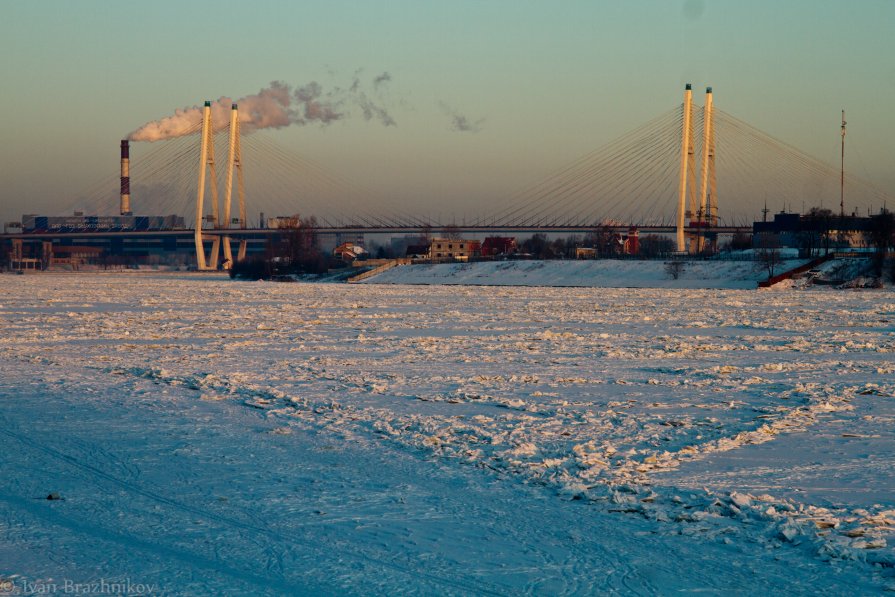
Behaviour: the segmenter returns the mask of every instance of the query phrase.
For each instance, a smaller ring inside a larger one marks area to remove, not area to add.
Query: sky
[[[685,82],[700,90],[711,84],[717,107],[825,161],[838,164],[840,109],[848,111],[848,168],[895,196],[895,2],[888,0],[657,0],[603,1],[463,0],[432,2],[421,0],[296,2],[292,1],[202,2],[155,0],[151,2],[5,0],[0,6],[0,109],[4,130],[0,147],[0,219],[17,221],[23,213],[60,214],[80,194],[118,171],[118,141],[144,124],[209,99],[245,97],[281,80],[294,88],[316,81],[323,89],[346,88],[356,77],[394,123],[367,118],[356,104],[338,122],[298,124],[276,131],[276,139],[337,175],[418,213],[471,213],[508,196],[680,103]],[[373,93],[374,80],[386,72],[389,80]]]

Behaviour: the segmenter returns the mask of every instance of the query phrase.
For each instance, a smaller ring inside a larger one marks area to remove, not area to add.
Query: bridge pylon
[[[695,207],[695,180],[692,113],[692,85],[687,83],[684,94],[680,172],[678,194],[678,204],[676,234],[676,247],[678,252],[682,253],[687,251],[687,240],[685,236],[685,227],[690,216],[693,212]],[[688,200],[688,184],[689,186],[689,204]]]
[[[708,225],[714,227],[718,225],[717,207],[717,182],[715,164],[715,138],[714,115],[712,87],[706,87],[706,101],[704,111],[704,141],[703,178],[701,196],[701,205]]]
[[[696,243],[696,252],[702,252],[705,248],[704,228],[717,226],[717,185],[715,169],[715,155],[712,88],[707,86],[705,103],[703,111],[703,136],[700,189],[699,194],[699,209],[697,213],[696,225],[700,230]]]
[[[714,114],[712,88],[707,86],[705,105],[703,109],[703,134],[700,166],[700,183],[698,193],[698,204],[696,193],[696,172],[692,99],[691,84],[686,84],[683,107],[683,119],[681,143],[681,156],[676,229],[676,244],[678,253],[705,251],[706,229],[718,227],[717,204],[717,183],[715,165],[715,145]],[[686,231],[687,226],[697,229],[695,233]]]
[[[233,102],[231,110],[227,178],[223,211],[223,228],[230,228],[235,222],[240,229],[245,229],[247,221],[245,199],[245,189],[241,149],[238,108],[237,104]],[[238,203],[239,215],[238,219],[231,219],[231,214],[233,183],[234,170],[236,170],[238,194]],[[232,267],[234,262],[229,235],[224,235],[223,239],[224,263],[225,267]],[[247,242],[244,238],[239,241],[239,247],[236,260],[240,261],[245,258]]]
[[[217,270],[220,247],[220,235],[204,235],[203,228],[206,219],[210,222],[212,227],[217,227],[219,219],[219,203],[214,154],[214,135],[210,101],[206,101],[204,106],[201,139],[199,174],[196,205],[195,238],[195,244],[197,259],[197,270]],[[204,216],[204,201],[207,171],[210,172],[210,184],[212,195],[212,213],[208,216]],[[207,261],[204,246],[204,240],[212,240],[211,253]]]

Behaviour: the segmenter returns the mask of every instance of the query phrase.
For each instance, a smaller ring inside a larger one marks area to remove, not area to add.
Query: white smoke
[[[349,116],[352,107],[358,107],[366,120],[377,119],[385,126],[395,126],[395,121],[384,106],[370,99],[362,89],[360,80],[356,78],[348,89],[335,88],[326,92],[318,82],[312,82],[293,90],[287,83],[275,81],[257,93],[234,101],[228,97],[222,97],[211,103],[213,127],[218,130],[229,124],[232,103],[238,103],[241,133],[247,134],[259,129],[287,127],[294,124],[303,125],[318,123],[325,125]],[[128,135],[128,140],[151,142],[175,138],[196,132],[202,120],[203,107],[194,106],[189,108],[177,109],[173,115],[143,125]],[[387,73],[383,73],[374,79],[374,89],[378,89],[392,77]]]
[[[378,89],[379,86],[391,81],[391,76],[389,72],[384,72],[379,75],[373,79],[373,83],[374,89]]]
[[[476,133],[482,130],[485,119],[472,120],[443,101],[438,103],[442,110],[450,119],[450,130],[458,132],[463,132]]]

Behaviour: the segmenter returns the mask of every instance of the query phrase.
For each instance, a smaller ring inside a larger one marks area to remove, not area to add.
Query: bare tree
[[[677,259],[669,262],[666,262],[665,267],[665,271],[668,276],[672,279],[677,281],[684,270],[684,261]]]
[[[461,238],[460,230],[458,226],[452,224],[444,227],[442,233],[446,239],[457,240]]]
[[[724,246],[722,250],[731,251],[740,251],[752,248],[752,242],[751,235],[741,232],[736,232]]]
[[[640,237],[639,242],[639,248],[638,255],[645,258],[654,258],[663,256],[673,252],[675,249],[674,241],[664,236],[653,234],[648,234]]]
[[[613,227],[607,224],[603,224],[596,227],[585,235],[584,242],[585,246],[592,247],[596,249],[598,255],[602,257],[611,257],[622,253],[622,246],[619,234],[614,231]]]
[[[550,243],[550,248],[552,252],[554,258],[563,258],[566,256],[567,248],[566,240],[562,238],[558,238]]]
[[[279,244],[269,248],[268,255],[270,259],[280,258],[288,264],[288,269],[297,272],[305,272],[318,273],[326,270],[326,259],[320,252],[317,241],[317,233],[318,223],[315,216],[304,218],[294,216],[282,226],[283,230]]]
[[[782,262],[782,258],[779,240],[776,234],[763,234],[759,241],[759,247],[757,255],[759,263],[767,271],[769,278],[774,276],[776,269]]]
[[[817,207],[813,207],[809,211],[805,218],[808,230],[816,234],[820,241],[818,245],[823,247],[825,255],[829,252],[833,238],[834,214],[830,209]]]
[[[549,259],[553,258],[554,254],[550,244],[545,234],[537,233],[531,237],[523,241],[520,246],[523,252],[527,253],[538,259]]]

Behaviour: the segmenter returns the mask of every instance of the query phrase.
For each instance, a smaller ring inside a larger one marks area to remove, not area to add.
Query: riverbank
[[[750,289],[755,289],[759,281],[768,279],[768,270],[756,261],[681,261],[679,266],[671,266],[667,261],[623,260],[600,260],[556,261],[502,261],[467,263],[419,264],[393,268],[368,279],[364,283],[387,284],[581,287],[630,288]],[[781,272],[803,265],[807,260],[790,259],[778,264],[776,271]]]

